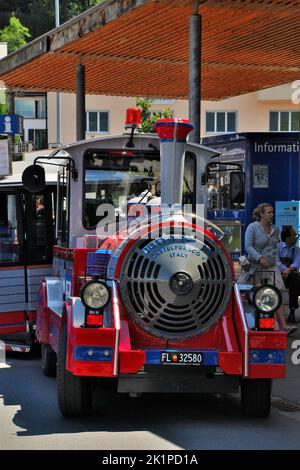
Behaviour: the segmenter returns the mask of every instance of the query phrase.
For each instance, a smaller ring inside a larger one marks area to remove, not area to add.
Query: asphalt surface
[[[241,415],[238,396],[228,395],[223,397],[209,396],[178,396],[158,395],[133,398],[127,396],[102,394],[100,390],[95,393],[95,411],[90,417],[67,419],[62,417],[58,409],[56,399],[56,379],[43,376],[40,366],[40,358],[35,357],[21,356],[15,353],[8,356],[7,366],[0,368],[0,450],[36,450],[40,449],[77,450],[129,450],[220,449],[300,449],[299,429],[300,425],[300,411],[288,412],[284,409],[273,407],[269,419],[246,418]],[[291,363],[292,344],[300,338],[300,332],[290,339],[287,355],[287,379],[274,382],[273,395],[291,403],[300,403],[299,395],[300,385],[300,365],[296,366]]]

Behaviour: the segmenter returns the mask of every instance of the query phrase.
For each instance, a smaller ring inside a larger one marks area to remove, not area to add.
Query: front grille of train
[[[228,261],[221,249],[211,239],[205,239],[204,244],[211,254],[205,263],[200,263],[193,268],[198,271],[199,275],[194,294],[176,297],[170,302],[170,291],[169,280],[162,277],[162,266],[154,260],[149,259],[142,249],[152,240],[143,240],[137,243],[124,264],[121,276],[121,292],[122,298],[128,312],[134,321],[149,333],[162,338],[171,339],[184,339],[204,332],[217,322],[224,312],[229,300],[232,286],[232,277]]]

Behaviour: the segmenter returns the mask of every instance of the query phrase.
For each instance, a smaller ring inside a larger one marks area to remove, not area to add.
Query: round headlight
[[[82,287],[81,294],[81,298],[84,305],[90,309],[97,310],[104,307],[108,303],[109,299],[109,292],[105,284],[97,281],[92,281],[87,283]]]
[[[262,285],[264,286],[259,287],[254,294],[253,301],[254,305],[260,312],[265,313],[272,313],[276,311],[280,306],[282,302],[281,292],[274,286],[266,285]]]

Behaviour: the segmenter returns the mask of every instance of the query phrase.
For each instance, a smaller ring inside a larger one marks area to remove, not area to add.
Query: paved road
[[[234,396],[219,398],[212,396],[173,397],[167,396],[151,396],[135,399],[118,395],[108,400],[97,393],[95,413],[90,417],[78,419],[66,419],[61,416],[56,403],[56,380],[44,377],[40,369],[40,358],[22,358],[16,354],[8,357],[8,368],[0,368],[0,449],[56,449],[105,450],[202,449],[300,449],[299,429],[300,423],[300,412],[287,413],[274,408],[269,419],[247,419],[240,414],[238,397]],[[298,397],[300,378],[300,368],[289,364],[290,379],[274,385],[273,393],[290,400]]]

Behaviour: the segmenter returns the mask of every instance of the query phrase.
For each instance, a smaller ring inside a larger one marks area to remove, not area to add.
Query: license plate
[[[198,365],[202,364],[203,360],[203,354],[198,352],[161,352],[160,360],[161,364],[168,365]]]

